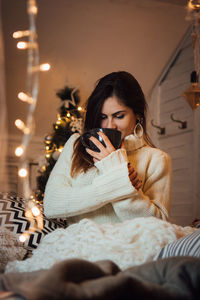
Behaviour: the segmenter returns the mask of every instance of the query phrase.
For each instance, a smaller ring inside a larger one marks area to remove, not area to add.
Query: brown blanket
[[[28,300],[45,300],[70,299],[74,300],[99,299],[106,299],[110,300],[119,299],[159,299],[174,300],[172,299],[187,300],[200,299],[200,259],[192,257],[173,257],[165,259],[160,259],[156,261],[130,268],[121,272],[117,265],[109,261],[100,261],[93,263],[84,260],[76,259],[67,260],[57,264],[49,270],[44,270],[27,273],[9,273],[0,275],[0,291],[12,291],[21,294]]]

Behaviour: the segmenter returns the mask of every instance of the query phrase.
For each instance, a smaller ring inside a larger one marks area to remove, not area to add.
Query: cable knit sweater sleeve
[[[143,156],[140,158],[144,161],[143,165],[144,165],[143,173],[138,174],[140,178],[143,182],[143,187],[139,191],[134,188],[132,195],[128,198],[122,201],[117,201],[113,203],[113,207],[116,213],[121,220],[125,220],[130,219],[135,217],[154,216],[166,220],[169,218],[169,211],[171,199],[171,159],[168,154],[163,152],[158,149],[149,148],[149,150],[144,149]],[[146,152],[146,161],[145,163],[145,150]]]
[[[125,149],[120,149],[110,154],[109,157],[108,168],[101,174],[95,175],[92,181],[88,184],[84,182],[80,185],[76,185],[72,183],[73,180],[70,175],[71,161],[71,157],[73,149],[73,144],[77,137],[76,133],[75,135],[71,136],[64,148],[58,160],[51,173],[46,186],[44,200],[44,212],[47,217],[70,217],[93,211],[113,201],[117,201],[122,199],[131,197],[134,191],[134,189],[131,184],[128,176],[127,165],[127,157]],[[87,172],[84,176],[88,176]]]

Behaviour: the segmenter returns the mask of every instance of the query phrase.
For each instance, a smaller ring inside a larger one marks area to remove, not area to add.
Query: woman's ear
[[[135,115],[136,121],[136,123],[140,122],[141,117],[139,116],[141,115],[137,114]]]
[[[140,123],[142,126],[144,121],[143,117],[138,114],[136,116],[136,124],[139,123]]]

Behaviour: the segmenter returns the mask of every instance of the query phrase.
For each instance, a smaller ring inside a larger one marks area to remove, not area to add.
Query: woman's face
[[[123,139],[130,134],[133,133],[134,128],[136,124],[136,116],[131,108],[128,107],[123,104],[116,96],[112,96],[112,97],[107,98],[104,102],[101,113],[101,127],[104,128],[111,128],[116,129],[120,131],[122,135],[122,139]]]

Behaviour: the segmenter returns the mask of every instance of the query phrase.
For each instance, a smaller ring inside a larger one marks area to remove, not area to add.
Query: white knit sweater
[[[139,217],[147,217],[152,216],[167,220],[170,205],[171,187],[171,160],[169,156],[161,150],[148,146],[143,139],[137,138],[132,134],[125,138],[125,149],[118,149],[102,160],[97,162],[94,167],[87,171],[87,173],[82,173],[74,178],[71,177],[70,173],[74,141],[78,138],[79,134],[73,134],[65,145],[61,154],[49,177],[46,187],[44,199],[44,212],[47,217],[55,218],[60,217],[66,217],[69,224],[77,222],[84,218],[90,219],[100,224],[107,223],[117,223],[122,221]],[[128,174],[127,162],[130,162],[137,172],[140,180],[142,180],[142,186],[140,190],[136,190],[131,183]]]

